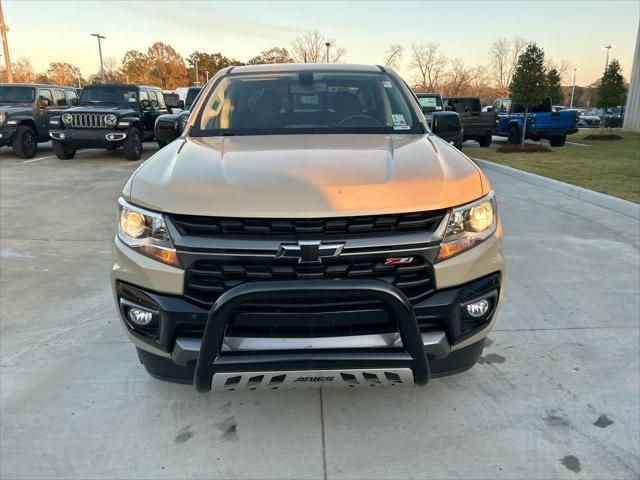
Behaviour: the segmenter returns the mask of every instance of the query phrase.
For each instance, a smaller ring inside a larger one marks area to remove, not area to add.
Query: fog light
[[[485,315],[489,309],[490,305],[487,299],[484,299],[471,303],[466,306],[467,313],[472,317],[479,318]]]
[[[59,133],[59,137],[61,140],[65,139],[65,134],[63,133]]]
[[[127,315],[130,320],[136,325],[141,326],[145,326],[149,324],[153,319],[153,313],[149,311],[138,308],[133,307],[128,309]]]

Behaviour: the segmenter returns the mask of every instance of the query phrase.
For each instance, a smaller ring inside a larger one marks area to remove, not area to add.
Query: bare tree
[[[451,64],[446,76],[446,83],[443,89],[448,96],[459,96],[468,93],[472,83],[478,74],[477,69],[465,67],[463,61],[459,59],[454,59]]]
[[[390,68],[396,69],[399,68],[402,59],[403,53],[403,47],[397,44],[393,44],[387,49],[386,53],[384,65]]]
[[[291,54],[294,60],[299,63],[326,63],[326,42],[331,44],[329,50],[330,54],[329,63],[337,63],[343,58],[346,53],[345,49],[337,46],[334,39],[328,39],[322,35],[317,31],[309,31],[294,40],[291,46]]]
[[[563,81],[565,76],[572,68],[572,66],[570,62],[566,60],[561,60],[559,65],[551,59],[547,59],[545,62],[545,67],[547,71],[553,70],[555,69]]]
[[[524,50],[526,43],[524,39],[517,37],[512,41],[506,38],[501,37],[493,43],[490,49],[491,64],[494,72],[494,81],[501,95],[506,96],[509,91],[509,87],[517,62],[519,56]]]
[[[423,91],[438,91],[441,86],[447,61],[445,55],[438,55],[438,45],[430,43],[431,44],[412,44],[411,51],[412,61],[411,66],[417,70],[414,83],[417,89]]]

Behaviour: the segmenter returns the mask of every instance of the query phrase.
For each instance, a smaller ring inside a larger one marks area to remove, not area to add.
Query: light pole
[[[602,48],[607,50],[605,67],[605,71],[607,69],[609,61],[610,50],[613,48],[617,48],[616,45],[610,44],[603,47]]]
[[[326,63],[330,63],[330,50],[331,44],[330,42],[326,42],[325,44],[326,48]]]
[[[209,71],[207,70],[205,70],[206,76],[206,81],[208,84],[209,78]]]
[[[96,37],[98,41],[99,53],[100,61],[101,77],[102,83],[105,83],[105,77],[104,73],[103,60],[101,48],[101,39],[106,39],[106,37],[101,35],[99,33],[89,34]]]
[[[199,86],[200,82],[199,81],[199,75],[198,64],[198,60],[196,57],[195,62],[195,85],[198,86]]]
[[[576,68],[573,68],[573,84],[571,97],[570,104],[570,109],[573,107],[574,97],[576,81],[576,72],[580,69]]]
[[[3,15],[2,5],[0,1],[0,36],[2,40],[6,70],[7,83],[13,83],[13,77],[11,68],[11,64],[9,52],[8,42],[6,32],[9,31],[9,27],[5,23]]]

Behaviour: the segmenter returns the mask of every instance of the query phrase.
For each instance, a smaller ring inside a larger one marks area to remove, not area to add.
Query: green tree
[[[524,106],[524,112],[521,133],[521,139],[520,144],[523,145],[525,137],[528,114],[529,107],[533,107],[542,103],[548,91],[547,77],[544,62],[544,51],[534,43],[531,43],[526,46],[525,50],[518,58],[517,64],[510,85],[510,92],[513,103]]]
[[[617,59],[613,59],[609,64],[605,70],[603,75],[599,82],[597,89],[597,101],[596,105],[604,110],[604,116],[606,116],[608,108],[617,106],[622,104],[626,90],[623,76],[622,76],[620,63]],[[604,120],[600,123],[604,126]]]
[[[174,48],[167,44],[160,42],[156,42],[147,50],[147,56],[150,67],[150,84],[159,86],[163,89],[174,89],[178,87],[183,86],[187,83],[188,79],[187,69],[183,58]]]
[[[75,66],[65,62],[51,62],[46,73],[50,83],[60,85],[75,85],[78,78],[81,78],[80,70]]]
[[[130,50],[125,53],[122,62],[122,75],[126,82],[133,84],[151,84],[150,75],[151,66],[150,61],[147,55],[137,50]]]
[[[264,51],[263,51],[258,55],[252,58],[247,62],[249,65],[262,64],[292,63],[293,61],[287,49],[279,47],[273,47],[269,49]]]
[[[554,68],[547,72],[547,81],[548,87],[547,94],[552,100],[552,104],[564,104],[564,95],[562,91],[561,81],[561,77],[557,70]]]
[[[198,51],[194,51],[186,60],[189,67],[189,83],[195,83],[196,79],[196,63],[197,61],[199,75],[197,80],[202,84],[206,77],[206,71],[210,77],[214,75],[221,69],[231,66],[243,65],[243,62],[229,58],[220,53],[207,53]]]

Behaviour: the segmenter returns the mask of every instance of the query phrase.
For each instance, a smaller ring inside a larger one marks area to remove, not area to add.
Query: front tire
[[[549,138],[549,142],[552,147],[561,147],[565,145],[566,141],[566,135],[561,135],[563,136],[554,136]]]
[[[62,141],[53,140],[52,144],[54,152],[58,159],[65,160],[73,159],[76,153],[76,149],[70,146],[66,145]]]
[[[141,158],[142,150],[142,140],[140,132],[137,127],[132,127],[128,129],[127,136],[123,144],[123,149],[125,158],[130,161],[136,161]]]
[[[515,145],[520,144],[520,131],[519,127],[515,126],[513,126],[509,128],[507,141],[509,144]]]
[[[37,153],[37,137],[35,131],[29,126],[25,125],[18,127],[13,143],[13,150],[17,157],[24,159],[29,159],[34,157]]]
[[[491,146],[492,142],[492,136],[490,135],[485,135],[478,140],[480,147],[482,147],[486,148]]]

